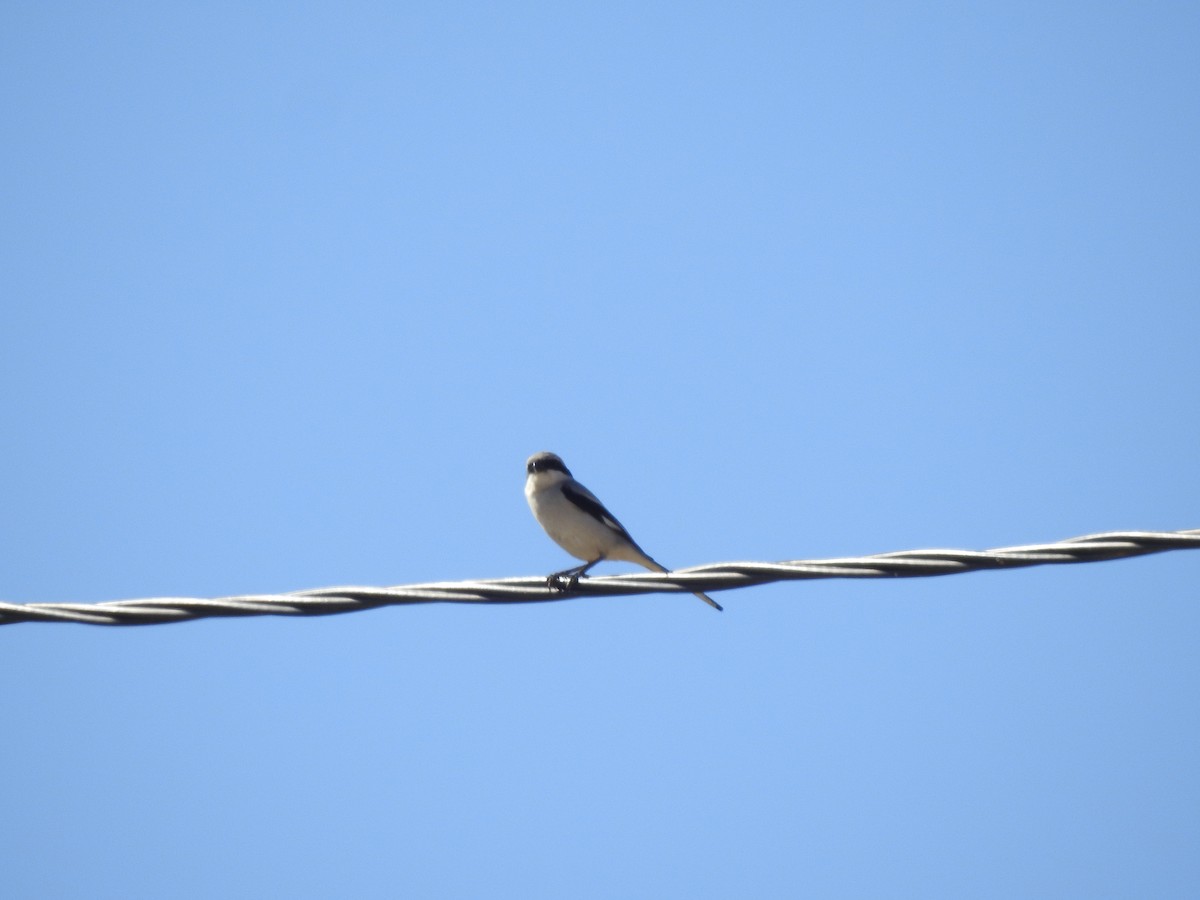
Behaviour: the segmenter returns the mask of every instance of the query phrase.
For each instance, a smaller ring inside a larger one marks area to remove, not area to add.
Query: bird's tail
[[[644,560],[638,560],[642,565],[648,569],[662,573],[669,573],[669,570],[650,557],[646,556]],[[723,607],[704,593],[700,592],[693,592],[695,596],[703,601],[718,611],[723,611]]]

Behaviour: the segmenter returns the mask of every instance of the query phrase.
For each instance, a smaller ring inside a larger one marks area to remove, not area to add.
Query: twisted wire
[[[1092,534],[1051,543],[1025,545],[982,551],[935,549],[888,552],[869,556],[775,562],[735,562],[704,565],[662,574],[643,574],[584,578],[568,590],[549,586],[544,576],[404,585],[392,587],[335,587],[265,595],[243,595],[209,599],[171,597],[91,603],[0,603],[0,625],[22,622],[67,622],[102,625],[141,625],[184,621],[201,618],[270,615],[328,615],[386,606],[440,602],[463,603],[520,603],[557,601],[586,596],[619,596],[665,592],[722,591],[780,581],[828,578],[873,578],[933,576],[1061,563],[1095,562],[1181,549],[1200,549],[1200,529],[1164,532],[1130,531]]]

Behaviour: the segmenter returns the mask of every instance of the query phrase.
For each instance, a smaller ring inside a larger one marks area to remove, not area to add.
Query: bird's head
[[[540,482],[553,483],[572,476],[560,457],[553,453],[547,452],[539,452],[528,458],[526,465],[527,476]]]

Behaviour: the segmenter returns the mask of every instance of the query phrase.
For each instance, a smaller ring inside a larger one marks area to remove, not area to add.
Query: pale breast
[[[602,556],[612,558],[612,552],[622,541],[612,530],[583,512],[555,488],[527,492],[527,499],[535,516],[550,537],[572,556],[585,561],[592,561]]]

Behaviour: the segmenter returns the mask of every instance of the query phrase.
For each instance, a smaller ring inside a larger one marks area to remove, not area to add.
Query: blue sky
[[[0,13],[0,298],[2,599],[20,602],[191,596],[539,574],[571,563],[537,528],[521,496],[525,456],[553,449],[666,564],[809,558],[939,546],[988,548],[1118,529],[1199,528],[1200,272],[1200,11],[1192,4],[1039,3],[917,4],[7,4]],[[689,597],[659,596],[492,608],[422,606],[313,619],[220,620],[141,629],[27,624],[0,629],[7,775],[0,790],[0,885],[9,897],[1194,897],[1200,890],[1199,555],[1179,552],[1129,561],[895,582],[808,582],[721,593],[722,616]]]

